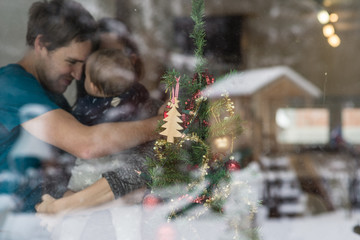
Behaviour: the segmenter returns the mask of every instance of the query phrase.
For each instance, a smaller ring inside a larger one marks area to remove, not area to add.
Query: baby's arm
[[[69,190],[67,190],[63,195],[63,197],[66,197],[76,193],[76,192]]]
[[[42,202],[35,206],[37,212],[41,213],[56,214],[61,212],[65,212],[76,209],[81,209],[88,208],[100,205],[114,200],[114,196],[108,183],[105,178],[102,178],[96,182],[92,185],[88,187],[81,191],[75,193],[69,196],[64,197],[59,199],[56,199],[47,194],[43,195]]]

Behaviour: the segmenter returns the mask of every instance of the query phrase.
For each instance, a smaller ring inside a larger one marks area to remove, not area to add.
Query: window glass
[[[359,144],[360,142],[360,108],[344,108],[342,112],[342,132],[344,140],[345,140],[350,143]]]
[[[276,116],[276,121],[278,128],[277,135],[277,139],[279,143],[288,144],[304,144],[308,145],[315,144],[326,144],[329,139],[329,114],[327,109],[315,108],[304,108],[298,109],[294,108],[278,109]]]

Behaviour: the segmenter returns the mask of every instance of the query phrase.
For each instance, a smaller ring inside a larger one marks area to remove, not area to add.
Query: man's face
[[[68,46],[59,48],[52,51],[42,50],[40,61],[36,65],[36,71],[37,77],[40,82],[44,88],[51,92],[56,93],[63,93],[71,83],[73,79],[80,80],[84,64],[87,58],[91,51],[92,46],[90,41],[80,42],[72,41]]]

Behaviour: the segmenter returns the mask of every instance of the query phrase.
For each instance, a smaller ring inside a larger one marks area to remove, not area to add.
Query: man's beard
[[[47,91],[54,93],[61,93],[65,92],[61,90],[59,91],[58,87],[54,84],[52,84],[57,82],[49,76],[50,75],[46,73],[46,68],[49,66],[43,63],[41,63],[36,66],[36,72],[38,79],[39,82],[43,88]]]

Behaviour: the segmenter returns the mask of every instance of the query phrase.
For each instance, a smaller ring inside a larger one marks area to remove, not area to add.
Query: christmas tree
[[[144,204],[157,202],[153,199],[158,197],[162,201],[174,202],[174,206],[168,215],[168,219],[175,219],[179,217],[186,216],[188,212],[198,206],[216,213],[223,214],[223,206],[229,195],[230,190],[229,186],[231,171],[239,169],[239,163],[235,161],[232,155],[234,141],[242,132],[240,116],[234,112],[234,104],[225,92],[222,99],[210,101],[204,93],[216,80],[206,69],[206,61],[203,55],[203,50],[206,43],[204,25],[204,0],[193,0],[191,17],[194,22],[194,28],[190,37],[194,40],[196,61],[195,72],[192,77],[182,75],[175,70],[168,71],[163,77],[163,82],[166,86],[166,92],[170,93],[170,100],[168,104],[168,110],[164,115],[164,120],[160,123],[159,133],[167,137],[156,141],[154,148],[156,157],[148,161],[151,193],[152,198],[145,198]],[[190,214],[189,219],[199,218],[199,213],[195,217]]]

